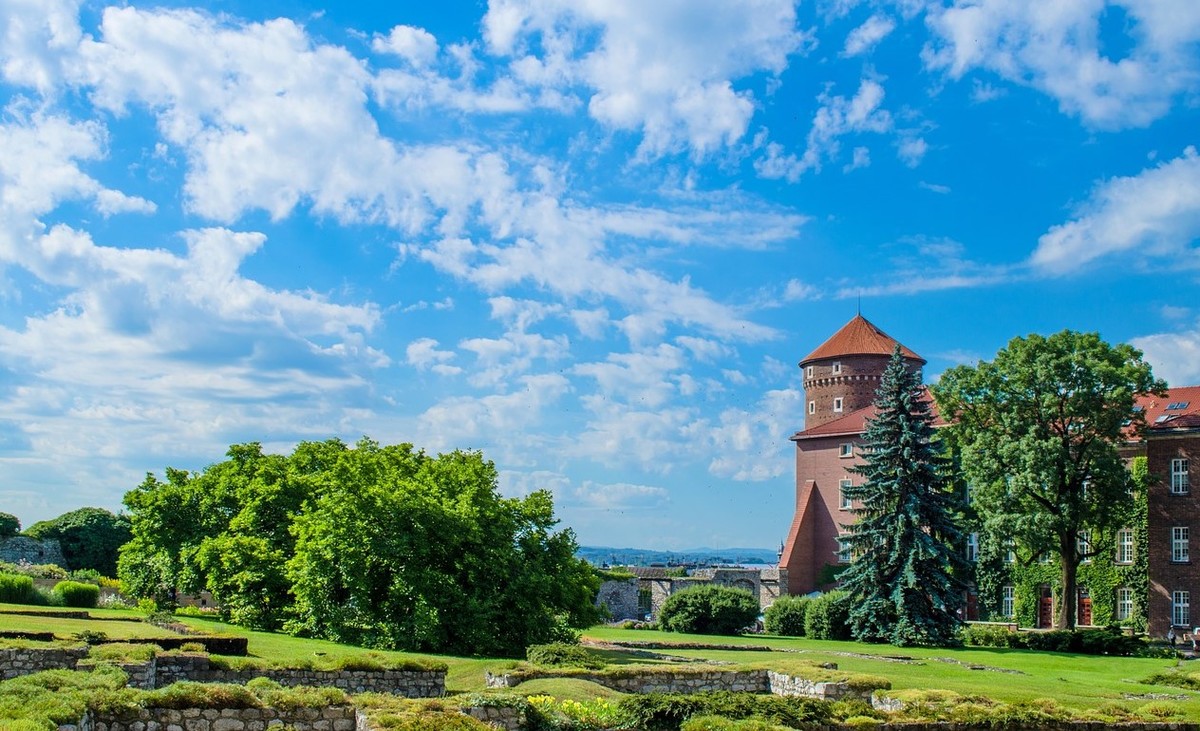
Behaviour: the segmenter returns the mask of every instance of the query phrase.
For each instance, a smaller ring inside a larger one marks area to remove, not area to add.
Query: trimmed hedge
[[[843,591],[833,591],[812,600],[807,607],[805,615],[805,635],[812,639],[837,640],[850,640],[851,636],[849,625],[850,595]]]
[[[68,580],[59,582],[53,587],[52,592],[61,599],[64,606],[75,608],[94,608],[98,606],[100,592],[99,585]]]
[[[1077,630],[1059,630],[1039,632],[1015,632],[1001,627],[980,625],[966,627],[962,634],[964,643],[970,646],[1011,648],[1096,655],[1129,656],[1144,654],[1149,648],[1143,641],[1126,633],[1117,627]]]
[[[548,644],[532,645],[527,648],[526,655],[527,661],[535,665],[551,667],[576,667],[592,669],[599,669],[605,666],[604,661],[597,657],[581,646],[567,643],[550,643]]]
[[[659,622],[663,630],[675,632],[699,634],[736,635],[742,630],[755,624],[759,611],[759,604],[748,591],[715,585],[703,585],[693,588],[685,589],[669,596],[660,610]]]
[[[764,629],[768,634],[798,637],[805,636],[805,620],[808,607],[812,600],[805,596],[783,596],[776,600],[767,609],[764,616]]]
[[[32,578],[28,576],[6,573],[0,573],[0,602],[6,603],[27,604],[35,603],[38,598]]]
[[[644,694],[627,696],[620,701],[619,707],[630,727],[652,731],[677,731],[685,721],[693,717],[716,716],[728,719],[755,719],[792,728],[803,728],[808,725],[828,723],[831,716],[830,704],[816,699],[720,691],[688,694]]]

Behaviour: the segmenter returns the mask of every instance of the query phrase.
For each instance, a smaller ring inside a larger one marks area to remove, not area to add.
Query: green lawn
[[[813,676],[812,663],[836,662],[841,671],[883,676],[897,689],[946,689],[965,695],[980,695],[1004,702],[1051,698],[1070,708],[1085,709],[1114,701],[1131,707],[1146,704],[1151,693],[1186,697],[1178,703],[1190,720],[1200,720],[1200,693],[1169,687],[1146,685],[1140,681],[1154,673],[1168,671],[1180,664],[1176,660],[1105,657],[986,648],[910,648],[765,636],[715,637],[598,627],[585,631],[585,639],[608,642],[621,641],[689,642],[730,645],[768,645],[778,651],[668,649],[658,651],[699,660],[733,663]],[[326,641],[302,639],[286,635],[253,631],[208,619],[182,617],[177,620],[204,633],[247,636],[249,654],[281,665],[296,664],[319,657],[330,660],[365,653],[365,649]],[[0,613],[0,629],[28,631],[52,631],[64,639],[85,630],[105,632],[111,639],[173,636],[170,632],[141,622],[106,621],[103,617],[138,617],[136,612],[95,611],[96,620],[76,620]],[[451,694],[483,690],[485,670],[499,671],[512,666],[514,660],[423,655],[395,652],[379,652],[387,658],[437,660],[448,665],[447,688]],[[523,693],[557,695],[578,699],[609,696],[611,692],[581,680],[545,679],[525,683],[516,690]],[[657,661],[619,650],[604,650],[599,651],[609,663],[653,664]],[[21,608],[14,605],[0,605],[0,611]],[[889,657],[910,659],[905,663],[889,661]]]
[[[72,610],[59,607],[37,607],[13,604],[0,604],[0,612],[20,612],[87,611],[93,619],[68,619],[30,614],[0,613],[0,630],[31,632],[53,632],[58,639],[69,639],[83,631],[104,632],[110,639],[135,639],[169,637],[178,637],[176,633],[143,622],[125,621],[112,621],[121,618],[142,618],[137,612],[112,610]]]
[[[894,689],[944,689],[967,695],[980,695],[1007,702],[1050,697],[1073,709],[1093,707],[1107,701],[1124,702],[1126,694],[1137,696],[1156,693],[1189,697],[1180,702],[1192,719],[1200,719],[1200,693],[1169,687],[1148,685],[1138,682],[1154,673],[1176,668],[1176,660],[1096,656],[988,648],[906,648],[850,642],[823,641],[765,636],[731,637],[710,637],[650,631],[596,627],[585,632],[585,637],[602,641],[705,642],[717,644],[767,645],[785,652],[714,650],[661,650],[673,655],[731,662],[786,671],[789,665],[802,666],[814,662],[836,662],[840,670],[888,677]],[[886,657],[911,658],[916,664],[889,662]],[[1020,673],[1007,673],[986,669],[973,669],[969,666],[1014,670]]]

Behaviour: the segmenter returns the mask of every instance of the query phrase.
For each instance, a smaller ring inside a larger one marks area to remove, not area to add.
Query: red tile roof
[[[1200,425],[1200,386],[1169,388],[1166,397],[1145,396],[1138,399],[1136,403],[1142,407],[1147,429],[1153,430],[1177,428],[1193,428]]]
[[[877,410],[875,406],[871,405],[850,413],[837,419],[820,425],[811,429],[802,430],[791,437],[792,441],[811,438],[830,436],[859,435],[866,431],[866,422],[876,416]],[[945,426],[947,422],[941,417],[926,388],[923,397],[930,401],[934,418],[933,423],[935,427]]]
[[[811,361],[851,355],[890,355],[899,343],[863,317],[858,314],[799,363],[802,367]],[[901,352],[905,357],[919,360],[923,365],[927,361],[906,347],[900,344]]]

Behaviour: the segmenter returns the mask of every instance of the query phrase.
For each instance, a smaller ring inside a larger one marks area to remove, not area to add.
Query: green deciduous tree
[[[992,361],[949,369],[932,389],[942,415],[953,423],[949,435],[961,454],[962,469],[974,492],[976,508],[989,535],[1012,537],[1021,562],[1031,563],[1044,553],[1059,557],[1061,596],[1054,625],[1061,629],[1074,627],[1079,562],[1109,547],[1086,544],[1088,535],[1111,532],[1130,521],[1134,503],[1129,495],[1130,477],[1118,450],[1129,430],[1139,427],[1141,415],[1134,410],[1135,399],[1142,394],[1164,392],[1166,384],[1154,378],[1140,351],[1128,345],[1109,345],[1096,334],[1067,331],[1045,337],[1037,335],[1013,339]]]
[[[952,640],[960,620],[957,613],[963,602],[965,586],[961,579],[969,569],[962,555],[962,537],[958,524],[957,502],[946,475],[946,461],[936,446],[931,408],[917,371],[908,368],[898,346],[885,370],[875,400],[876,414],[868,423],[863,438],[863,464],[852,470],[865,479],[845,490],[845,497],[861,502],[845,539],[854,559],[840,578],[842,587],[851,594],[850,628],[855,639],[898,644],[945,644]]]
[[[132,535],[129,518],[99,508],[85,507],[33,525],[25,533],[38,540],[53,539],[58,541],[69,569],[74,571],[92,569],[107,577],[117,576],[117,559],[120,548],[131,539]]]
[[[670,595],[663,604],[659,614],[659,623],[666,631],[701,634],[733,635],[755,623],[759,613],[759,605],[749,591],[717,585],[707,584],[685,589]]]
[[[384,446],[365,438],[352,448],[338,440],[302,443],[288,456],[264,454],[257,443],[231,446],[227,459],[195,475],[169,469],[164,483],[151,476],[127,497],[135,534],[122,553],[121,578],[139,596],[163,595],[170,586],[190,592],[207,587],[230,620],[248,626],[288,631],[379,648],[520,656],[528,644],[571,638],[571,628],[586,626],[599,618],[593,602],[599,581],[586,563],[575,558],[576,543],[570,530],[556,530],[550,494],[538,491],[522,499],[503,498],[497,490],[495,465],[473,452],[457,452],[431,457],[407,444]]]
[[[0,512],[0,539],[16,536],[21,531],[21,525],[19,519],[15,516],[8,513]]]

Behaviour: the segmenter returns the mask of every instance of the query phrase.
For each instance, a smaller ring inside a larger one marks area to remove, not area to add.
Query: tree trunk
[[[1077,589],[1076,537],[1073,532],[1065,535],[1060,535],[1060,559],[1062,596],[1058,609],[1055,625],[1055,629],[1064,630],[1074,629],[1076,618]]]

